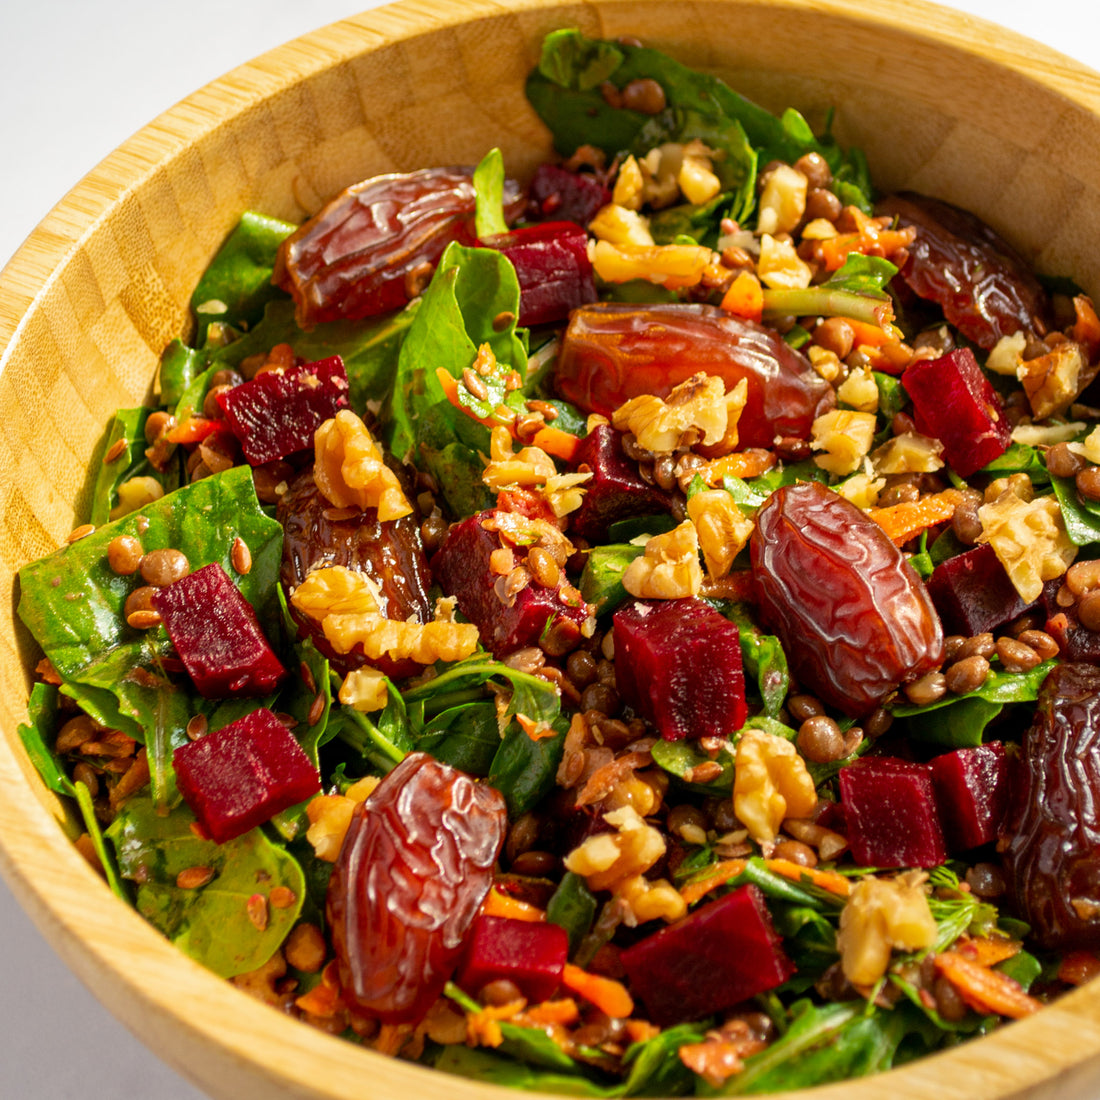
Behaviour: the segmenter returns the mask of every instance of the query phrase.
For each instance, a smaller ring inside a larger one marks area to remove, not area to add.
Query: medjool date
[[[878,705],[889,692],[938,666],[944,653],[941,623],[923,584],[881,527],[851,503],[814,481],[781,488],[760,509],[750,544],[754,583],[762,616],[780,638],[799,682],[825,702],[857,718]]]
[[[1023,741],[1022,757],[1013,777],[1009,808],[1001,829],[1004,865],[1012,897],[1021,916],[1031,924],[1034,937],[1045,948],[1064,949],[1100,947],[1100,703],[1100,668],[1085,664],[1061,664],[1048,675],[1041,688],[1035,718]]]

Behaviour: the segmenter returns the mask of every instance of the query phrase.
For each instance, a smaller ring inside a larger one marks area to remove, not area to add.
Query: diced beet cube
[[[928,581],[927,588],[943,624],[945,633],[969,636],[990,631],[1020,616],[1031,607],[1019,595],[990,544],[984,543],[942,562],[934,570]]]
[[[844,805],[852,856],[859,865],[878,867],[932,867],[943,863],[946,858],[945,841],[936,803],[931,766],[887,757],[867,757],[841,769],[839,775],[841,799]]]
[[[254,610],[218,563],[212,563],[154,592],[152,601],[178,654],[200,693],[207,698],[264,695],[273,690],[286,674],[286,670],[272,649],[261,628]]]
[[[590,173],[573,172],[557,165],[543,164],[534,172],[529,189],[532,220],[567,220],[586,226],[601,208],[611,202],[611,191]]]
[[[1006,451],[1011,440],[1011,427],[999,397],[969,348],[955,350],[934,360],[918,361],[907,367],[902,377],[902,383],[913,402],[915,425],[920,432],[940,440],[944,446],[944,460],[960,476],[967,477],[998,457]]]
[[[616,683],[623,698],[658,729],[665,741],[710,736],[727,738],[745,723],[747,711],[738,627],[699,598],[648,601],[632,600],[616,610],[613,620]]]
[[[565,220],[520,228],[489,238],[481,243],[503,253],[515,267],[521,290],[519,324],[527,326],[564,321],[574,308],[596,301],[597,296],[591,263],[588,257],[586,231],[579,225]]]
[[[570,516],[570,531],[592,543],[604,540],[611,524],[622,519],[670,512],[674,495],[642,480],[636,463],[627,460],[622,447],[622,433],[616,431],[608,424],[600,424],[581,441],[574,458],[576,469],[587,468],[593,475],[585,485],[585,492],[581,507]]]
[[[1008,768],[1004,745],[1000,742],[992,742],[981,746],[955,750],[937,757],[930,762],[937,803],[947,846],[950,851],[964,851],[994,841],[1007,804],[1008,786]]]
[[[1066,661],[1093,664],[1100,664],[1100,633],[1088,629],[1081,624],[1075,607],[1060,608],[1049,617],[1045,624],[1045,631],[1059,644],[1060,658]]]
[[[581,641],[581,628],[593,612],[589,605],[567,588],[564,573],[555,587],[545,587],[533,580],[509,598],[503,591],[504,578],[490,568],[490,557],[495,550],[511,545],[496,529],[496,517],[509,515],[492,508],[451,526],[439,550],[431,561],[433,577],[447,595],[455,596],[462,614],[478,627],[482,643],[498,657],[524,646],[538,645],[551,646],[559,656],[575,647]],[[524,549],[517,546],[519,559]]]
[[[781,939],[775,931],[762,893],[755,885],[745,885],[695,910],[683,920],[649,936],[622,952],[620,958],[630,981],[631,990],[642,1001],[650,1019],[661,1026],[703,1017],[730,1007],[781,984],[793,974],[796,968],[783,949]]]
[[[263,707],[214,732],[178,747],[172,757],[179,790],[205,832],[220,845],[269,820],[272,816],[318,793],[322,787],[318,772],[286,726],[269,710]]]
[[[568,951],[568,937],[564,929],[556,924],[480,915],[475,922],[455,977],[457,984],[472,996],[476,996],[490,982],[500,979],[511,980],[530,1003],[538,1003],[551,998],[559,986]]]
[[[251,380],[218,394],[217,400],[249,463],[260,465],[312,447],[315,429],[348,404],[348,382],[345,367],[339,355],[324,360],[261,373]]]

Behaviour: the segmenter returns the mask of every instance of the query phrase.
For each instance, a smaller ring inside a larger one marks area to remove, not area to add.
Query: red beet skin
[[[783,949],[781,939],[775,932],[761,890],[748,884],[700,907],[685,919],[650,936],[622,952],[620,958],[628,976],[632,992],[642,1001],[651,1020],[662,1027],[716,1013],[778,986],[792,975],[796,968]]]
[[[919,361],[906,368],[901,382],[913,401],[915,423],[918,431],[940,440],[944,446],[943,459],[960,476],[967,477],[1004,453],[1010,444],[1011,429],[1000,398],[982,371],[969,348],[953,351],[935,360]]]
[[[580,443],[574,458],[577,470],[582,472],[587,468],[593,475],[585,485],[585,494],[580,508],[570,515],[570,532],[593,543],[606,540],[609,525],[619,520],[653,514],[666,514],[672,509],[674,494],[642,480],[637,464],[625,458],[622,446],[622,433],[616,431],[608,424],[601,424],[593,429]]]
[[[928,581],[927,588],[943,624],[945,633],[969,636],[990,631],[1020,616],[1032,606],[1021,599],[990,544],[985,543],[945,560],[936,567]]]
[[[942,755],[930,761],[936,800],[948,849],[953,852],[961,852],[993,841],[1006,810],[1008,790],[1008,769],[1004,745],[999,741],[977,747],[960,749]]]
[[[156,591],[152,599],[153,606],[160,615],[173,645],[200,693],[207,698],[266,695],[286,676],[286,670],[273,651],[260,626],[254,610],[219,564],[212,563]]]
[[[498,511],[490,508],[451,527],[440,549],[431,561],[433,577],[445,594],[455,596],[462,614],[478,627],[482,643],[499,658],[522,646],[537,645],[553,632],[560,652],[566,652],[580,642],[582,626],[592,612],[591,607],[577,596],[575,602],[566,602],[562,582],[555,587],[543,587],[533,580],[517,593],[510,603],[501,599],[496,587],[499,576],[490,569],[490,554],[507,543],[491,528]]]
[[[747,715],[738,627],[700,599],[685,598],[661,601],[633,600],[618,609],[613,618],[616,682],[621,695],[668,740],[708,736],[727,737],[742,727]]]
[[[594,218],[599,209],[611,202],[611,191],[588,173],[572,172],[557,165],[543,164],[534,172],[529,189],[530,203],[529,215],[533,221],[564,219],[584,226]]]
[[[218,394],[217,400],[231,429],[240,441],[243,453],[250,464],[260,465],[312,447],[314,431],[326,420],[348,405],[348,380],[341,356],[334,356],[316,362],[294,366],[281,371],[265,371],[251,380]]]
[[[475,998],[488,983],[500,979],[512,981],[530,1003],[538,1003],[551,998],[559,986],[568,951],[568,938],[564,929],[556,924],[482,915],[474,923],[463,958],[454,976],[457,984]]]
[[[221,729],[178,747],[172,756],[179,790],[205,832],[219,844],[240,836],[278,813],[318,793],[322,789],[318,772],[285,725],[269,709],[261,708]]]
[[[519,324],[527,326],[564,321],[572,309],[596,301],[597,296],[591,264],[587,251],[587,235],[582,226],[566,221],[554,221],[518,229],[489,238],[482,243],[503,253],[515,267],[521,290]]]
[[[841,800],[844,806],[852,855],[857,864],[884,868],[903,867],[931,867],[944,863],[947,853],[934,791],[931,766],[887,757],[864,758],[840,770],[839,781]]]

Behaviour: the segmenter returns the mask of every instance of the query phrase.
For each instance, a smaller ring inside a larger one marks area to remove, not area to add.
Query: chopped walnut
[[[766,234],[791,233],[797,227],[805,211],[808,186],[807,176],[787,164],[781,164],[767,174],[759,200],[758,231]]]
[[[1022,423],[1013,428],[1011,435],[1012,442],[1035,447],[1053,446],[1059,443],[1072,441],[1086,429],[1087,425],[1084,421],[1071,421],[1063,423],[1040,424]],[[1076,448],[1071,442],[1071,447]]]
[[[306,813],[310,823],[306,836],[319,859],[334,863],[338,856],[356,804],[365,801],[379,782],[378,777],[367,777],[350,786],[344,795],[316,795],[306,806]]]
[[[875,478],[865,472],[855,474],[836,485],[836,492],[858,507],[865,510],[875,507],[879,496],[886,483],[885,478]]]
[[[689,203],[699,205],[708,202],[722,190],[721,182],[713,171],[711,157],[712,151],[697,138],[683,146],[680,166],[676,177],[680,190]]]
[[[1017,370],[1017,376],[1027,396],[1035,418],[1042,419],[1064,411],[1075,399],[1080,391],[1082,377],[1089,366],[1081,345],[1069,340],[1057,345],[1049,352],[1037,358],[1021,362]]]
[[[857,411],[865,413],[874,413],[878,411],[880,394],[871,369],[860,368],[850,372],[848,376],[837,389],[837,399]]]
[[[758,843],[774,843],[785,817],[808,817],[816,807],[817,797],[814,783],[793,743],[776,735],[753,729],[743,731],[736,748],[733,799],[735,816],[748,828],[750,836]]]
[[[798,255],[792,242],[778,239],[765,232],[761,238],[760,257],[757,266],[757,274],[761,282],[773,289],[782,288],[793,289],[809,287],[812,277],[812,269]]]
[[[643,556],[634,559],[623,574],[623,585],[627,592],[638,598],[672,599],[698,595],[702,586],[703,572],[699,562],[699,545],[695,527],[690,520],[686,520],[672,531],[649,538]]]
[[[690,498],[687,504],[688,517],[695,526],[709,577],[718,579],[728,574],[734,560],[747,544],[754,528],[754,522],[742,512],[729,493],[722,489],[698,492]]]
[[[643,204],[643,195],[644,181],[642,171],[635,156],[630,155],[620,165],[612,193],[612,204],[637,212]]]
[[[649,230],[647,219],[627,207],[612,203],[601,208],[587,226],[588,230],[598,241],[616,245],[653,246],[655,243]]]
[[[640,279],[671,289],[695,286],[701,282],[712,261],[713,254],[709,248],[689,244],[649,245],[630,243],[615,243],[605,240],[597,240],[589,245],[589,256],[598,277],[607,283],[620,283]]]
[[[1064,574],[1076,556],[1077,548],[1068,537],[1057,500],[1051,496],[1043,496],[1026,503],[1012,490],[1005,490],[995,501],[982,505],[977,511],[983,529],[978,541],[990,544],[1022,599],[1029,604],[1040,596],[1044,583]]]
[[[343,409],[322,424],[314,434],[315,467],[314,476],[319,491],[335,508],[356,507],[362,510],[375,508],[380,521],[392,520],[411,513],[412,509],[395,474],[385,465],[381,451],[362,420],[350,410]]]
[[[110,511],[110,520],[116,520],[164,496],[164,488],[155,478],[147,476],[138,476],[130,478],[119,485],[117,491],[117,503]]]
[[[920,872],[908,872],[889,879],[864,878],[853,887],[840,917],[840,929],[837,940],[843,974],[853,985],[872,986],[886,973],[892,948],[912,952],[927,949],[935,943],[937,926],[929,908],[923,884],[927,876]]]
[[[1015,376],[1023,361],[1023,355],[1027,345],[1027,335],[1021,331],[1000,338],[989,354],[984,365],[991,372],[1006,376]]]
[[[389,693],[385,677],[379,670],[368,667],[363,667],[349,672],[345,677],[339,691],[339,702],[349,705],[359,712],[366,713],[383,710],[389,701]]]
[[[313,571],[291,594],[291,603],[296,609],[320,622],[329,614],[364,614],[377,613],[380,607],[379,590],[371,578],[343,566],[333,566]]]
[[[616,885],[614,893],[623,903],[623,923],[631,927],[654,920],[661,919],[669,923],[682,919],[687,914],[687,906],[681,894],[665,879],[649,880],[639,874],[625,879]]]
[[[494,492],[516,487],[528,488],[537,491],[547,502],[556,516],[561,517],[579,508],[583,501],[584,483],[593,477],[592,472],[559,474],[552,458],[540,448],[528,445],[513,455],[510,433],[504,428],[494,428],[491,434],[490,447],[490,460],[481,479]]]
[[[847,410],[833,410],[815,419],[811,427],[813,449],[825,452],[814,457],[815,464],[831,473],[843,476],[856,471],[869,451],[874,437],[876,418],[874,414]]]
[[[679,449],[686,432],[702,433],[702,441],[706,446],[720,442],[727,434],[731,405],[726,397],[724,384],[721,378],[698,373],[673,388],[666,399],[651,395],[641,395],[627,401],[612,414],[612,424],[617,430],[633,433],[640,447],[655,454],[667,454]],[[747,384],[742,381],[734,392],[733,404],[738,418],[747,398]]]
[[[584,877],[592,891],[613,889],[624,880],[643,874],[665,854],[665,842],[659,830],[649,825],[632,807],[626,806],[603,815],[605,821],[617,831],[589,836],[566,856],[564,863],[567,869]]]
[[[1085,458],[1094,464],[1100,464],[1100,426],[1093,429],[1083,441],[1069,444],[1069,450]]]
[[[286,1007],[291,998],[277,990],[277,982],[287,974],[287,964],[281,948],[275,952],[270,959],[256,969],[233,977],[229,979],[234,986],[266,1004],[282,1009]]]
[[[938,439],[912,432],[906,432],[889,440],[874,451],[870,456],[876,474],[880,476],[893,474],[933,472],[943,467],[941,456],[943,445]]]

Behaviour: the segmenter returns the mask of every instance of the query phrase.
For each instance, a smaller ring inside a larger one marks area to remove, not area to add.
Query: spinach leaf
[[[624,1064],[629,1066],[629,1075],[617,1091],[621,1096],[636,1096],[640,1095],[668,1097],[689,1094],[693,1091],[695,1076],[679,1058],[679,1047],[701,1042],[706,1034],[705,1022],[680,1024],[665,1029],[652,1038],[633,1044],[624,1054]]]
[[[655,742],[651,751],[654,763],[693,789],[713,795],[725,793],[732,790],[734,771],[733,754],[727,748],[720,749],[717,757],[713,758],[688,740],[668,741],[662,739]],[[693,768],[712,762],[718,762],[722,769],[721,773],[703,785],[692,780]]]
[[[884,299],[889,297],[885,289],[899,269],[883,257],[866,256],[858,253],[849,253],[843,265],[830,276],[823,285],[833,289],[845,290],[861,295]]]
[[[738,626],[742,657],[745,673],[755,679],[764,708],[764,716],[776,718],[784,704],[789,689],[790,681],[787,660],[781,643],[777,637],[766,634],[756,625],[744,605],[730,602],[721,608],[723,614]]]
[[[593,606],[598,614],[608,614],[628,598],[621,578],[632,560],[644,554],[644,547],[628,543],[594,546],[589,553],[581,576],[579,588],[584,600]]]
[[[483,239],[508,232],[503,209],[504,165],[500,148],[494,148],[482,158],[473,175],[473,183],[476,195],[475,225],[478,238]]]
[[[1003,454],[986,465],[981,472],[993,478],[1009,476],[1014,473],[1022,472],[1027,473],[1035,486],[1046,485],[1051,479],[1040,451],[1036,447],[1012,442]]]
[[[597,899],[588,888],[584,877],[567,870],[547,905],[546,920],[562,927],[568,935],[570,957],[572,957],[592,926],[598,907]]]
[[[415,736],[417,749],[429,753],[438,760],[475,776],[484,777],[488,775],[496,755],[502,744],[495,703],[489,699],[457,705],[437,714]]]
[[[434,1062],[434,1067],[443,1072],[510,1088],[580,1097],[607,1097],[617,1095],[614,1091],[596,1084],[583,1076],[551,1072],[535,1068],[483,1048],[470,1048],[460,1045],[451,1044],[443,1047]]]
[[[127,802],[106,833],[115,846],[122,875],[138,883],[135,899],[136,909],[182,951],[225,979],[262,966],[280,946],[298,918],[306,884],[301,869],[287,851],[269,841],[260,828],[221,845],[199,838],[190,827],[196,819],[186,805],[181,803],[166,815],[159,814],[150,798],[136,797]],[[296,901],[286,908],[269,907],[267,926],[261,931],[248,916],[248,899],[258,893],[265,897],[277,886],[288,887]],[[198,866],[214,871],[212,882],[198,889],[182,889],[175,884],[180,872]]]
[[[996,968],[1019,983],[1025,992],[1029,990],[1031,985],[1040,975],[1042,971],[1042,965],[1037,958],[1026,951],[1021,950],[1014,956],[997,964]]]
[[[489,770],[488,782],[500,791],[506,800],[509,816],[512,819],[534,808],[554,787],[556,774],[563,754],[568,721],[559,715],[551,724],[555,734],[534,740],[515,721],[510,725],[494,757]]]
[[[248,211],[228,237],[202,276],[191,297],[191,306],[197,326],[197,342],[202,345],[211,322],[223,323],[239,329],[248,327],[260,321],[265,303],[276,297],[285,297],[285,292],[271,282],[279,244],[296,229],[295,225]]]
[[[574,30],[564,29],[551,32],[545,37],[541,50],[538,70],[543,77],[562,88],[586,91],[596,88],[617,70],[622,61],[622,50],[609,41],[588,39]]]
[[[118,502],[118,489],[122,483],[138,476],[153,478],[167,494],[180,486],[180,468],[178,459],[173,458],[165,472],[154,468],[145,455],[146,443],[144,432],[145,421],[152,410],[144,408],[118,410],[107,435],[105,455],[112,453],[120,441],[124,446],[109,463],[105,459],[97,469],[89,522],[98,527],[113,519],[112,512]]]
[[[37,682],[32,688],[28,701],[28,721],[18,726],[17,732],[24,749],[47,789],[62,796],[74,797],[74,787],[51,745],[54,739],[54,729],[58,692],[55,686]]]
[[[1080,499],[1073,478],[1063,478],[1051,476],[1051,482],[1060,506],[1063,519],[1068,537],[1076,546],[1085,546],[1100,541],[1100,505]]]
[[[171,408],[176,405],[184,392],[197,376],[205,371],[208,365],[206,354],[201,350],[187,346],[177,337],[167,347],[162,355],[159,367],[158,380],[161,405]]]
[[[908,404],[909,398],[899,378],[880,372],[874,371],[872,375],[879,392],[879,413],[887,419],[891,419],[895,416]]]

